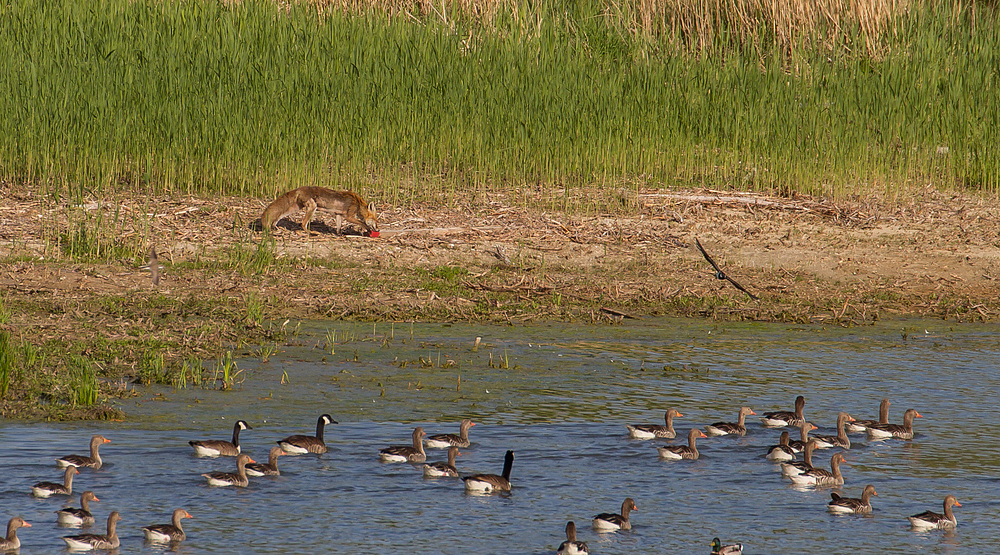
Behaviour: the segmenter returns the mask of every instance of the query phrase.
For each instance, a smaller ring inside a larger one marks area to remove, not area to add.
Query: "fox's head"
[[[361,213],[365,224],[371,231],[378,231],[378,225],[377,216],[374,203],[369,203],[366,210],[362,209]]]

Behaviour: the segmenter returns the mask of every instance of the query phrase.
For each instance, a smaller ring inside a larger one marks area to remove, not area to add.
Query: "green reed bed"
[[[988,3],[874,2],[883,8],[872,20],[838,16],[780,17],[751,2],[673,2],[659,11],[643,12],[636,3],[485,3],[477,13],[472,2],[406,12],[407,4],[358,3],[353,11],[310,2],[281,7],[269,2],[103,0],[95,2],[25,0],[0,6],[0,178],[46,185],[50,191],[77,196],[116,190],[267,195],[305,184],[352,187],[391,203],[529,184],[564,187],[568,199],[574,190],[619,190],[623,187],[689,185],[834,194],[894,191],[911,184],[998,191],[1000,184],[997,155],[1000,51],[1000,19]],[[738,13],[706,13],[704,6],[738,5],[746,9]]]

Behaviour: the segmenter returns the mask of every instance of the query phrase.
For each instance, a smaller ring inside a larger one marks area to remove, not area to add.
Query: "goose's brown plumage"
[[[962,507],[953,494],[945,497],[943,505],[944,514],[940,514],[932,511],[926,511],[922,513],[908,517],[912,527],[916,529],[954,529],[957,525],[957,520],[952,509],[953,506]]]
[[[575,522],[569,521],[565,529],[567,540],[561,543],[557,551],[557,555],[585,555],[589,554],[589,548],[585,542],[577,541],[577,534]]]
[[[847,431],[854,433],[865,433],[868,427],[880,424],[889,424],[888,417],[890,404],[891,404],[888,398],[883,398],[880,403],[879,414],[878,420],[856,420],[847,424]]]
[[[800,440],[790,440],[789,445],[795,453],[803,451],[810,438],[809,439],[809,434],[812,430],[816,430],[818,427],[808,422],[803,422],[800,426]]]
[[[192,440],[188,442],[194,449],[198,456],[206,457],[227,456],[237,457],[241,452],[241,447],[239,441],[240,431],[253,428],[244,420],[238,420],[233,427],[232,437],[231,441],[217,440]]]
[[[651,424],[645,424],[625,425],[629,431],[629,436],[634,439],[648,439],[661,438],[672,439],[676,437],[676,433],[673,427],[673,418],[684,416],[676,410],[671,408],[665,412],[664,417],[665,425]]]
[[[184,518],[193,518],[185,509],[175,509],[172,514],[172,520],[171,524],[163,524],[147,526],[142,528],[147,541],[158,543],[166,543],[182,541],[186,539],[186,534],[183,530],[181,520]]]
[[[426,435],[422,427],[416,427],[412,433],[412,446],[391,446],[380,450],[380,460],[387,463],[398,462],[406,462],[417,463],[426,461],[426,454],[424,450],[422,441],[424,436]]]
[[[511,491],[510,477],[514,458],[514,451],[508,450],[505,455],[503,470],[501,475],[489,474],[478,474],[467,476],[462,478],[466,491],[473,492],[487,493],[500,492],[507,492]]]
[[[98,549],[105,550],[117,549],[120,545],[120,541],[116,531],[117,522],[122,520],[118,511],[114,511],[108,516],[107,527],[107,532],[105,535],[91,534],[85,534],[63,537],[63,539],[71,550],[77,551]]]
[[[803,412],[804,408],[805,400],[803,396],[800,395],[795,398],[794,412],[784,411],[776,411],[763,413],[761,417],[762,424],[766,427],[773,427],[796,426],[800,425],[804,420]]]
[[[914,434],[913,429],[913,422],[914,418],[923,418],[916,410],[911,408],[904,412],[903,425],[891,424],[876,424],[867,428],[867,437],[870,439],[886,439],[890,438],[907,439],[912,439]]]
[[[70,466],[77,467],[87,467],[95,469],[101,469],[103,462],[99,453],[99,446],[112,441],[101,435],[95,435],[91,438],[90,445],[90,456],[76,455],[68,455],[57,459],[57,465],[61,468],[65,468]]]
[[[602,513],[595,516],[592,523],[594,528],[599,531],[606,531],[627,530],[631,530],[630,515],[630,511],[639,511],[632,498],[627,498],[623,501],[620,514],[606,513]]]
[[[37,483],[32,486],[32,493],[35,497],[46,498],[52,495],[70,495],[72,491],[73,476],[80,473],[74,466],[69,466],[65,468],[64,483],[60,484],[52,482],[41,482]]]
[[[325,425],[338,423],[328,414],[323,414],[318,418],[316,428],[316,436],[298,435],[290,436],[277,442],[285,453],[294,455],[299,454],[310,453],[319,454],[326,453],[328,450],[324,440],[324,431]]]
[[[738,423],[719,422],[706,426],[706,434],[711,437],[730,435],[742,436],[746,434],[745,419],[747,415],[757,415],[750,407],[741,407],[738,417]]]
[[[803,460],[781,463],[781,471],[784,476],[798,475],[814,468],[812,461],[812,455],[815,449],[815,440],[810,440],[803,450]]]
[[[835,485],[840,485],[844,483],[844,479],[839,466],[845,459],[843,452],[838,452],[833,455],[831,459],[831,472],[821,468],[813,468],[797,475],[790,475],[789,477],[796,485],[814,485],[818,486]]]
[[[864,489],[861,498],[852,498],[842,497],[836,492],[831,493],[831,500],[828,504],[828,507],[831,512],[840,513],[869,514],[873,511],[870,502],[870,497],[878,495],[873,485],[867,484]]]
[[[696,460],[699,458],[700,454],[696,446],[696,439],[708,437],[700,430],[696,428],[690,430],[688,436],[688,446],[681,445],[665,446],[656,447],[660,458],[670,460],[683,460],[681,459]]]
[[[10,551],[18,549],[20,546],[20,541],[17,535],[17,530],[23,527],[28,528],[33,526],[19,517],[12,517],[8,523],[6,537],[0,540],[0,551]]]
[[[789,440],[789,433],[786,431],[782,431],[778,444],[770,447],[767,452],[765,458],[772,461],[782,462],[793,460],[795,451],[791,448]]]
[[[90,510],[89,501],[100,502],[93,491],[87,490],[81,496],[81,508],[66,508],[56,511],[57,515],[57,522],[64,526],[89,526],[93,524],[95,520]]]
[[[277,465],[277,458],[285,454],[279,445],[271,448],[269,455],[268,463],[250,463],[245,466],[247,475],[256,477],[268,475],[275,476],[280,475]]]
[[[468,436],[470,428],[476,424],[470,419],[463,419],[460,424],[460,431],[458,435],[452,434],[439,434],[427,436],[425,440],[427,448],[436,448],[445,449],[453,446],[462,448],[469,447],[470,441]]]
[[[219,472],[213,472],[201,474],[207,479],[209,485],[219,487],[235,486],[240,487],[246,487],[249,483],[246,472],[246,465],[255,462],[249,455],[242,453],[237,457],[237,473]]]
[[[833,436],[825,435],[814,435],[813,438],[817,443],[817,449],[823,449],[835,447],[840,447],[844,449],[850,449],[851,443],[846,430],[846,426],[848,422],[853,422],[854,420],[847,412],[839,412],[837,422],[837,435]]]
[[[427,477],[459,477],[455,461],[457,456],[461,455],[458,447],[453,446],[448,449],[448,458],[447,462],[438,462],[425,464],[423,474]]]

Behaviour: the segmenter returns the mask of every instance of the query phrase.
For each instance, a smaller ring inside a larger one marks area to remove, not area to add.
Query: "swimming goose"
[[[944,515],[930,511],[926,511],[922,513],[908,517],[912,527],[915,529],[954,529],[957,525],[957,520],[952,510],[952,506],[962,506],[952,494],[945,497],[943,505],[944,509]]]
[[[870,440],[894,438],[905,439],[912,439],[914,434],[912,425],[914,418],[923,418],[916,410],[911,408],[904,412],[903,425],[891,424],[878,424],[867,427],[867,436]]]
[[[712,550],[711,555],[741,555],[743,551],[743,547],[741,543],[725,545],[722,545],[721,540],[716,536],[712,541]]]
[[[803,422],[800,426],[800,440],[790,440],[789,445],[795,453],[802,452],[810,439],[808,434],[813,430],[819,429],[816,426],[808,422]]]
[[[631,525],[629,516],[631,511],[638,510],[632,498],[626,498],[623,502],[620,514],[604,513],[599,514],[593,517],[593,529],[604,532],[622,530],[631,530]]]
[[[804,397],[800,395],[795,398],[795,407],[794,412],[782,411],[766,412],[761,417],[761,421],[765,427],[773,427],[796,426],[800,425],[804,420],[803,412],[805,401]]]
[[[318,418],[315,436],[297,435],[290,436],[277,442],[285,453],[294,455],[308,453],[312,453],[319,454],[326,453],[328,449],[324,441],[324,426],[328,424],[337,424],[329,414],[323,414]]]
[[[629,436],[634,439],[641,439],[645,440],[657,438],[662,438],[671,439],[676,437],[676,433],[673,427],[673,418],[678,417],[682,417],[683,415],[671,407],[664,413],[665,425],[651,424],[646,424],[626,425],[629,432]]]
[[[258,477],[267,475],[271,475],[275,476],[280,475],[277,465],[277,457],[285,454],[283,450],[279,446],[275,446],[270,449],[268,463],[250,463],[246,465],[246,472],[248,476]]]
[[[253,429],[245,420],[238,420],[233,427],[232,441],[216,440],[192,440],[188,442],[194,449],[197,456],[201,457],[238,456],[241,452],[241,447],[239,443],[240,430]]]
[[[569,521],[565,529],[567,540],[561,543],[557,551],[557,555],[585,555],[589,554],[589,548],[585,542],[577,541],[576,536],[576,527],[574,521]]]
[[[812,436],[817,443],[816,449],[825,449],[835,447],[840,447],[846,449],[850,449],[851,443],[846,430],[846,423],[854,420],[847,412],[839,412],[837,420],[837,435],[833,436],[823,435],[816,435]]]
[[[426,461],[426,456],[423,445],[422,439],[426,435],[422,427],[418,427],[414,429],[412,436],[412,446],[391,446],[380,450],[380,461],[387,463],[406,462],[417,463]]]
[[[75,467],[69,466],[65,468],[64,484],[60,484],[52,482],[41,482],[37,483],[32,486],[32,493],[35,497],[42,498],[46,498],[52,495],[70,495],[72,491],[73,476],[80,473]]]
[[[68,548],[72,551],[87,551],[96,549],[107,550],[118,548],[121,544],[116,532],[116,523],[122,519],[118,511],[114,511],[108,516],[107,527],[107,533],[104,535],[90,534],[85,534],[70,536],[66,536],[62,538],[67,544]]]
[[[31,524],[25,521],[20,517],[12,517],[8,523],[6,537],[0,540],[0,551],[11,551],[19,549],[20,545],[20,541],[17,535],[17,529],[24,527],[26,528],[32,526]]]
[[[240,487],[246,487],[249,483],[245,467],[249,463],[256,463],[249,455],[241,453],[237,458],[237,473],[217,472],[213,472],[202,474],[202,476],[206,477],[209,485],[219,487],[235,486]]]
[[[511,490],[510,476],[515,453],[511,450],[508,450],[505,455],[505,459],[502,474],[498,476],[494,474],[479,474],[463,477],[464,485],[466,490],[471,492],[490,493],[497,491],[499,492]]]
[[[869,514],[873,511],[870,502],[870,497],[878,495],[873,485],[870,484],[865,486],[861,499],[842,497],[837,492],[831,492],[831,496],[832,500],[828,503],[829,512],[840,513]]]
[[[779,441],[779,444],[772,446],[769,448],[765,458],[772,461],[781,462],[790,461],[794,459],[794,451],[789,444],[789,433],[786,431],[782,431]]]
[[[861,433],[865,432],[869,426],[888,423],[888,415],[890,403],[889,398],[883,398],[880,404],[879,415],[879,420],[856,420],[853,422],[848,423],[847,428],[849,432],[856,433]]]
[[[803,461],[794,461],[781,463],[781,471],[784,476],[791,476],[803,473],[814,468],[812,461],[812,455],[815,449],[815,440],[810,440],[806,445],[803,451]]]
[[[788,476],[796,485],[812,485],[816,486],[837,485],[841,485],[845,482],[838,465],[846,459],[842,451],[833,455],[831,459],[831,471],[815,467],[800,474]]]
[[[182,528],[181,521],[184,518],[193,518],[185,509],[175,509],[172,514],[172,524],[151,525],[142,528],[144,534],[147,541],[157,543],[166,543],[182,541],[186,539],[186,535]]]
[[[57,521],[60,525],[67,526],[91,526],[94,522],[94,518],[90,510],[89,501],[100,502],[93,491],[87,490],[81,496],[81,508],[66,508],[56,511],[57,515]]]
[[[455,464],[456,457],[461,454],[458,447],[453,446],[448,449],[448,462],[436,462],[423,465],[423,475],[426,477],[459,477]]]
[[[94,435],[91,440],[90,445],[90,456],[76,455],[68,455],[57,459],[57,464],[59,468],[74,467],[89,467],[95,469],[101,469],[103,462],[99,453],[99,446],[112,441],[100,435]]]
[[[463,419],[460,424],[460,431],[459,435],[451,434],[438,434],[426,437],[426,447],[431,448],[445,449],[452,446],[464,448],[469,447],[470,443],[468,436],[469,429],[476,424],[470,419]]]
[[[738,423],[731,423],[721,422],[715,423],[706,427],[706,432],[708,436],[713,437],[728,435],[735,435],[742,436],[746,434],[745,419],[747,415],[757,415],[750,407],[741,407],[738,418]]]
[[[700,430],[695,428],[690,430],[688,436],[688,445],[665,446],[657,447],[660,458],[668,460],[680,460],[684,459],[697,460],[700,455],[696,447],[696,439],[708,437]]]

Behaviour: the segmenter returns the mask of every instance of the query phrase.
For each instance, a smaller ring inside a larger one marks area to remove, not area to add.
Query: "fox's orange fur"
[[[263,212],[261,218],[262,227],[266,229],[273,228],[281,218],[299,209],[306,210],[300,223],[306,231],[317,207],[335,215],[337,235],[341,234],[343,220],[360,226],[367,232],[378,231],[377,217],[373,203],[366,204],[363,198],[351,191],[337,191],[321,187],[305,186],[287,192],[275,199]]]

